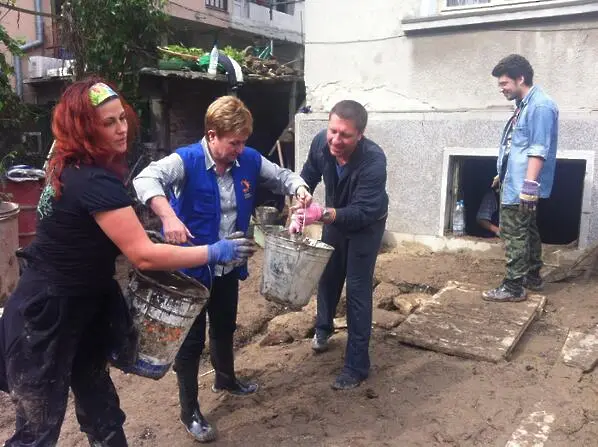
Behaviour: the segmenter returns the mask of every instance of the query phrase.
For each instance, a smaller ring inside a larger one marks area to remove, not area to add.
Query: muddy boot
[[[184,368],[176,364],[175,369],[177,376],[177,380],[179,391],[179,396],[181,408],[180,419],[188,432],[199,442],[209,442],[216,439],[216,432],[213,427],[209,424],[200,411],[198,400],[198,365],[187,365]]]
[[[259,387],[257,383],[248,382],[244,382],[236,378],[234,370],[234,356],[232,340],[210,340],[210,356],[212,364],[215,370],[215,382],[212,388],[212,392],[220,392],[225,391],[237,396],[246,396],[255,393]]]
[[[525,289],[523,287],[523,279],[518,280],[504,280],[500,286],[494,289],[483,292],[482,296],[484,300],[496,302],[518,302],[523,301],[527,298]]]
[[[544,287],[544,282],[542,278],[538,272],[530,272],[523,278],[523,287],[529,290],[534,291],[542,291]]]
[[[107,437],[102,440],[98,440],[93,436],[88,434],[87,436],[89,443],[91,447],[126,447],[128,446],[126,438],[124,431],[122,429],[115,431],[111,432]]]

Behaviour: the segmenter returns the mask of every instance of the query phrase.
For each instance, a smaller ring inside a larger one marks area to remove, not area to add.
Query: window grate
[[[205,0],[205,6],[209,8],[223,11],[227,11],[228,9],[227,0]]]

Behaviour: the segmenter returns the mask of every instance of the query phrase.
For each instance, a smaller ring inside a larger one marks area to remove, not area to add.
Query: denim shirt
[[[510,152],[508,158],[505,177],[502,184],[502,205],[515,205],[520,203],[519,195],[522,189],[527,173],[528,157],[535,156],[543,158],[544,163],[537,180],[540,185],[539,198],[549,198],[552,189],[556,164],[556,158],[558,134],[558,108],[555,102],[539,87],[533,86],[519,105],[521,109],[518,119],[512,131]],[[508,123],[503,132],[497,162],[497,172],[500,173],[507,145],[509,126]]]

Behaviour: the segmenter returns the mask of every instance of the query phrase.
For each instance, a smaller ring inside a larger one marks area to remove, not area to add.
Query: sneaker
[[[233,395],[243,397],[257,392],[259,388],[259,384],[252,382],[244,382],[236,378],[232,383],[226,386],[217,386],[215,383],[212,387],[212,391],[215,393],[219,393],[225,391]]]
[[[316,332],[313,338],[312,345],[312,350],[318,353],[326,352],[329,348],[329,340],[332,335],[317,331]]]
[[[356,377],[347,372],[343,371],[335,380],[331,385],[332,389],[337,390],[349,390],[355,388],[359,386],[363,380]]]
[[[498,287],[494,289],[483,292],[482,296],[484,300],[496,302],[518,302],[526,300],[526,291],[522,288],[517,292],[512,290],[508,288],[503,284]]]
[[[529,290],[534,291],[542,291],[544,287],[544,282],[542,278],[538,275],[528,275],[524,277],[523,282],[523,287],[524,287]]]

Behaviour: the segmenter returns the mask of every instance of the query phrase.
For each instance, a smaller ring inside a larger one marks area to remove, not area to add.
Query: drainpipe
[[[35,17],[35,34],[36,32],[35,40],[26,43],[20,46],[20,49],[25,52],[43,45],[44,41],[43,16],[36,14]],[[23,98],[23,76],[21,62],[21,57],[13,53],[13,61],[16,84],[16,92],[19,97]],[[42,12],[42,0],[34,0],[34,9],[36,13]]]

